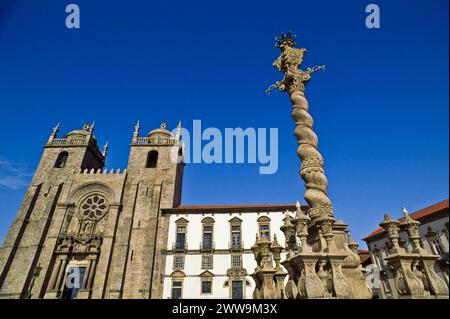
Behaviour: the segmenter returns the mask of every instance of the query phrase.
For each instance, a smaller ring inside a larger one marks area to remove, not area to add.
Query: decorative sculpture
[[[389,266],[395,283],[396,295],[400,298],[448,298],[449,291],[447,285],[443,279],[435,272],[434,265],[440,256],[429,254],[426,250],[421,247],[419,232],[420,222],[412,219],[407,210],[403,208],[404,219],[401,223],[393,219],[386,213],[380,225],[387,233],[390,245],[389,254],[385,259]],[[407,252],[399,243],[399,230],[405,231],[408,236],[412,246],[411,252]]]
[[[297,206],[295,218],[291,218],[287,211],[281,230],[285,236],[286,259],[280,263],[287,269],[289,276],[284,291],[285,298],[371,298],[371,292],[365,282],[357,253],[349,248],[345,232],[348,227],[343,222],[336,222],[333,213],[333,207],[327,192],[328,183],[324,169],[324,160],[318,149],[318,139],[313,129],[313,120],[309,112],[309,105],[304,93],[306,83],[310,82],[311,74],[319,70],[324,70],[326,66],[320,66],[309,68],[304,71],[299,69],[307,49],[295,47],[296,36],[289,31],[276,38],[275,46],[281,50],[281,54],[272,65],[285,75],[283,79],[270,86],[266,91],[267,94],[276,89],[288,93],[293,107],[292,116],[296,126],[294,133],[298,143],[297,154],[301,161],[300,174],[306,188],[304,197],[308,205],[307,211],[303,211],[299,203]],[[259,290],[253,297],[263,298]],[[263,270],[257,268],[254,275],[261,277],[258,273]]]
[[[253,295],[253,299],[283,299],[285,294],[284,290],[284,280],[287,274],[287,273],[283,271],[280,265],[282,246],[279,244],[275,235],[272,242],[265,238],[259,238],[257,233],[255,243],[251,248],[254,254],[255,259],[257,263],[257,267],[252,275],[256,283]],[[275,268],[272,262],[275,261]]]

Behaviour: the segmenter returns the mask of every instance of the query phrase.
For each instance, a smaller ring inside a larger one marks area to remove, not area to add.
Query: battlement
[[[85,170],[74,171],[74,174],[85,175],[125,175],[127,174],[127,170],[125,168],[124,170],[118,169],[117,170],[111,169],[108,171],[108,169],[104,168],[102,169],[83,169]]]
[[[82,139],[78,139],[58,138],[54,138],[54,139],[48,142],[47,145],[48,146],[88,146],[89,142],[89,140],[84,138]]]
[[[162,146],[169,146],[176,145],[178,141],[177,139],[170,137],[172,138],[161,138],[143,137],[139,137],[131,143],[134,146]]]

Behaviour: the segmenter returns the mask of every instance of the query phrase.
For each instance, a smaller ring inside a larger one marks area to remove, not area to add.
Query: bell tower
[[[123,206],[114,258],[111,284],[106,297],[113,298],[161,298],[162,290],[162,276],[164,269],[164,260],[160,252],[166,248],[169,219],[161,214],[161,209],[179,206],[181,199],[181,188],[184,164],[183,159],[183,149],[180,139],[181,122],[177,127],[176,134],[172,134],[166,127],[166,123],[162,123],[160,127],[151,131],[145,136],[139,136],[140,130],[140,123],[138,122],[135,127],[130,147],[130,153],[127,168],[127,179],[124,192]]]
[[[86,170],[97,170],[103,168],[105,161],[106,147],[103,152],[99,151],[96,139],[93,134],[94,130],[94,124],[85,124],[82,129],[69,132],[65,137],[58,138],[59,123],[53,130],[45,146],[39,163],[17,215],[4,242],[3,248],[0,252],[0,298],[31,298],[31,288],[34,283],[34,277],[39,275],[39,270],[47,271],[46,265],[40,265],[39,261],[47,239],[49,235],[49,231],[53,218],[57,217],[55,212],[60,201],[64,185],[68,184],[74,174]]]

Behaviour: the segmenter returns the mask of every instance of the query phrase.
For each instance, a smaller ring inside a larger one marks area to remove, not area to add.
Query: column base
[[[50,291],[46,292],[43,299],[59,299],[58,295],[59,293],[58,291],[54,290],[52,291]]]

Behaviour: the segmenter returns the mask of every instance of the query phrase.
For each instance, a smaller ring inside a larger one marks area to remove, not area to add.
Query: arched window
[[[185,276],[184,272],[180,271],[174,271],[171,276],[172,278],[172,282],[171,299],[181,299],[183,295],[183,284]]]
[[[68,157],[68,152],[64,151],[59,154],[55,163],[55,167],[58,168],[64,168],[66,164]]]
[[[262,239],[269,240],[269,242],[271,237],[270,234],[270,218],[266,216],[262,216],[257,220],[258,224],[259,232],[259,237]]]
[[[146,166],[148,168],[155,168],[157,166],[158,156],[158,152],[154,150],[153,150],[148,153],[148,154]]]

